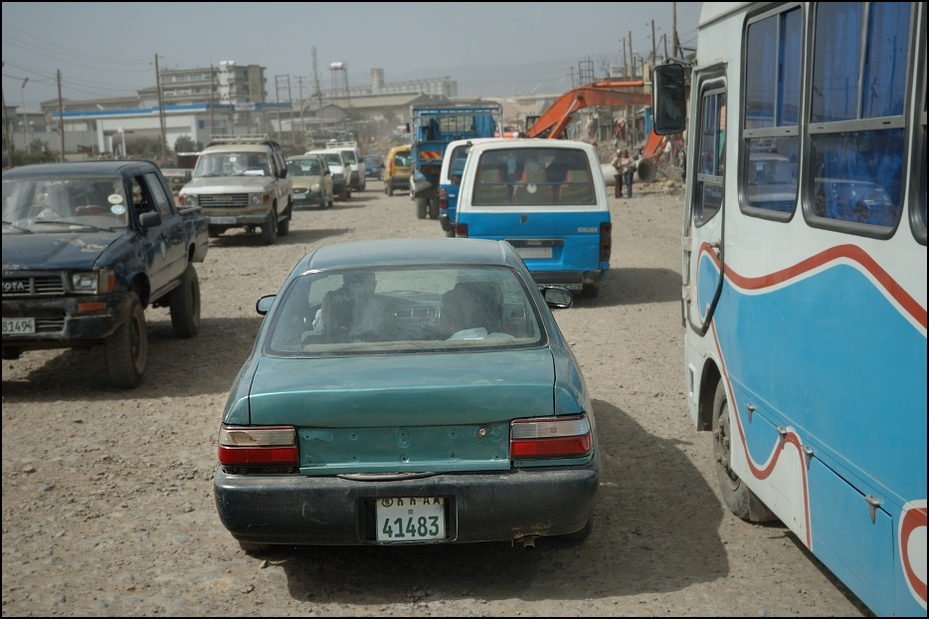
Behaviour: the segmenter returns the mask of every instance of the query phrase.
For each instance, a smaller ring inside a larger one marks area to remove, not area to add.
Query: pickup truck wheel
[[[137,387],[141,382],[146,368],[147,358],[147,331],[143,307],[135,293],[130,293],[131,297],[128,317],[123,323],[104,343],[107,366],[112,383],[119,388],[129,389]]]
[[[188,264],[179,286],[170,293],[170,314],[173,329],[177,337],[184,339],[195,336],[199,330],[201,310],[199,282],[197,273],[193,264]]]
[[[394,193],[394,189],[392,185],[388,181],[385,185],[385,192],[388,196],[392,197]]]
[[[261,234],[263,243],[266,245],[271,245],[275,243],[278,235],[278,217],[276,208],[273,208],[262,225],[262,229]]]
[[[427,214],[428,204],[428,200],[421,198],[415,198],[416,206],[416,217],[419,219],[425,219]]]
[[[593,299],[598,297],[600,292],[600,286],[595,284],[584,284],[582,288],[581,295],[584,298]]]
[[[285,219],[279,222],[278,227],[278,236],[287,236],[289,233],[289,229],[292,216],[292,209],[288,207],[288,209]]]
[[[437,198],[431,198],[428,202],[428,211],[430,219],[437,220],[439,217],[439,206]]]

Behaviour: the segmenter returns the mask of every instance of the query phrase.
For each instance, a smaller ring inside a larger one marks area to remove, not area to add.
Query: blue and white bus
[[[747,521],[779,520],[877,615],[926,615],[927,606],[927,13],[926,3],[890,2],[704,3],[693,66],[668,65],[654,69],[655,130],[663,135],[687,131],[688,151],[682,249],[682,319],[685,330],[685,380],[689,409],[697,429],[712,431],[721,493],[729,509]]]

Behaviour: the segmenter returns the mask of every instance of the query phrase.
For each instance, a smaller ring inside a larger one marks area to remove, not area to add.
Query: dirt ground
[[[593,535],[580,546],[541,539],[532,552],[505,544],[408,548],[284,548],[256,557],[245,554],[218,521],[212,493],[218,425],[228,389],[251,347],[261,319],[253,309],[258,296],[275,292],[299,257],[314,246],[369,238],[442,236],[438,222],[417,219],[409,196],[386,197],[378,180],[333,209],[297,211],[290,234],[268,248],[256,237],[234,232],[212,240],[206,262],[199,266],[203,312],[202,331],[193,341],[174,338],[167,310],[149,310],[149,370],[141,387],[129,392],[108,387],[102,350],[33,352],[2,366],[2,616],[620,616],[868,616],[868,612],[781,525],[753,526],[734,518],[720,502],[712,464],[710,435],[693,430],[684,399],[683,330],[680,324],[680,273],[681,187],[659,175],[660,182],[635,185],[632,200],[610,198],[614,225],[612,272],[599,297],[555,314],[581,363],[594,401],[604,461]]]

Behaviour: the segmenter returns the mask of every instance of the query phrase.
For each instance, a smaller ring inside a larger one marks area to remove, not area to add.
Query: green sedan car
[[[371,241],[319,247],[301,258],[276,295],[259,298],[256,311],[265,316],[252,352],[233,383],[222,418],[214,492],[220,520],[246,551],[261,551],[272,545],[388,545],[506,541],[532,547],[540,536],[561,536],[580,541],[590,533],[600,471],[600,455],[591,401],[579,366],[550,309],[571,307],[571,292],[560,288],[539,288],[515,250],[507,242],[444,238]]]

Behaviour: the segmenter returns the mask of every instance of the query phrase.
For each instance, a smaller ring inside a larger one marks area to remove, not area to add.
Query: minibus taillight
[[[611,230],[613,225],[609,222],[604,222],[600,224],[600,237],[599,248],[600,246],[599,259],[602,262],[609,262],[611,257],[612,243]]]

